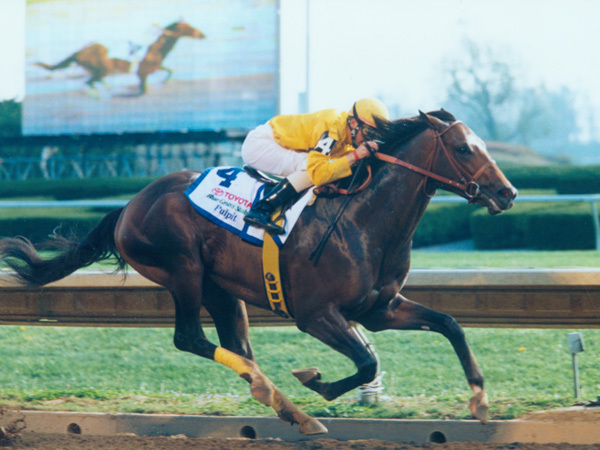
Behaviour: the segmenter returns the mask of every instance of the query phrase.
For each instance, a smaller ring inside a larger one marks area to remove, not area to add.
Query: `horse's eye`
[[[461,154],[466,154],[470,152],[470,147],[469,149],[468,145],[462,145],[456,149],[457,152]]]

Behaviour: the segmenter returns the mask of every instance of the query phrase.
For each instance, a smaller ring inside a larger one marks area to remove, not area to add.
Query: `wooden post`
[[[583,352],[585,349],[582,334],[577,332],[575,333],[569,333],[568,338],[569,350],[572,355],[573,372],[574,382],[574,393],[575,397],[579,400],[581,396],[580,382],[579,377],[579,373],[577,361],[577,353]]]

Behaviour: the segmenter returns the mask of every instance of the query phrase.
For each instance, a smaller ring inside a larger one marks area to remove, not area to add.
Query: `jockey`
[[[286,177],[271,189],[263,199],[254,204],[244,219],[247,224],[264,229],[271,234],[285,234],[284,228],[273,222],[271,217],[275,210],[294,199],[297,194],[314,185],[319,186],[351,175],[351,166],[361,159],[369,156],[379,148],[375,141],[377,134],[377,122],[375,118],[379,120],[390,120],[388,110],[380,100],[372,98],[357,100],[349,112],[343,112],[333,109],[329,109],[307,114],[276,116],[266,123],[257,127],[247,135],[241,150],[244,163],[256,169],[273,174]]]

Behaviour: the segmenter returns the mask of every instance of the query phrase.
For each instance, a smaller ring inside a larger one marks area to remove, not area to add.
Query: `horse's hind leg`
[[[213,319],[219,338],[220,343],[224,348],[248,359],[254,361],[254,357],[249,338],[249,323],[245,303],[231,296],[215,283],[207,279],[204,287],[203,304]]]
[[[91,78],[86,81],[86,84],[89,88],[88,93],[91,97],[98,98],[100,94],[99,93],[95,83],[99,82],[102,80],[93,76]]]
[[[176,348],[213,360],[230,368],[250,383],[251,394],[257,400],[275,410],[280,418],[293,424],[298,422],[300,433],[305,434],[315,434],[326,433],[327,429],[318,421],[303,412],[284,396],[262,372],[252,358],[249,342],[246,347],[243,334],[233,338],[226,336],[227,331],[233,329],[239,323],[234,314],[243,312],[239,308],[228,316],[223,308],[219,309],[213,296],[207,303],[209,309],[216,313],[215,318],[219,333],[224,339],[224,346],[216,346],[207,339],[203,331],[200,320],[200,309],[202,298],[202,278],[197,273],[180,275],[179,281],[171,284],[176,287],[171,290],[175,300],[176,310],[176,320],[174,341]],[[216,292],[209,290],[204,292],[210,295]]]
[[[293,374],[307,387],[319,393],[327,400],[331,400],[357,387],[374,380],[377,372],[378,361],[374,353],[367,348],[360,336],[356,334],[355,330],[341,314],[337,309],[329,309],[313,320],[307,321],[308,325],[303,330],[327,345],[348,357],[352,360],[358,369],[355,374],[341,380],[333,382],[321,382],[321,373],[316,369],[293,370]]]
[[[408,330],[421,330],[438,332],[447,338],[452,345],[460,361],[467,378],[468,382],[474,393],[470,401],[470,409],[475,417],[485,423],[487,421],[488,401],[484,388],[484,377],[472,352],[467,343],[463,329],[454,318],[446,314],[441,313],[409,300],[398,294],[390,303],[388,309],[373,311],[360,318],[360,323],[373,332],[389,329]]]
[[[138,95],[142,95],[146,93],[147,89],[147,74],[144,74],[138,73],[139,80]]]

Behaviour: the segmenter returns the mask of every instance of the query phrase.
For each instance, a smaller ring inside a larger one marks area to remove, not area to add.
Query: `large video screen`
[[[22,119],[23,135],[44,135],[247,129],[264,122],[278,112],[278,2],[273,0],[28,0],[26,15],[26,85]]]

